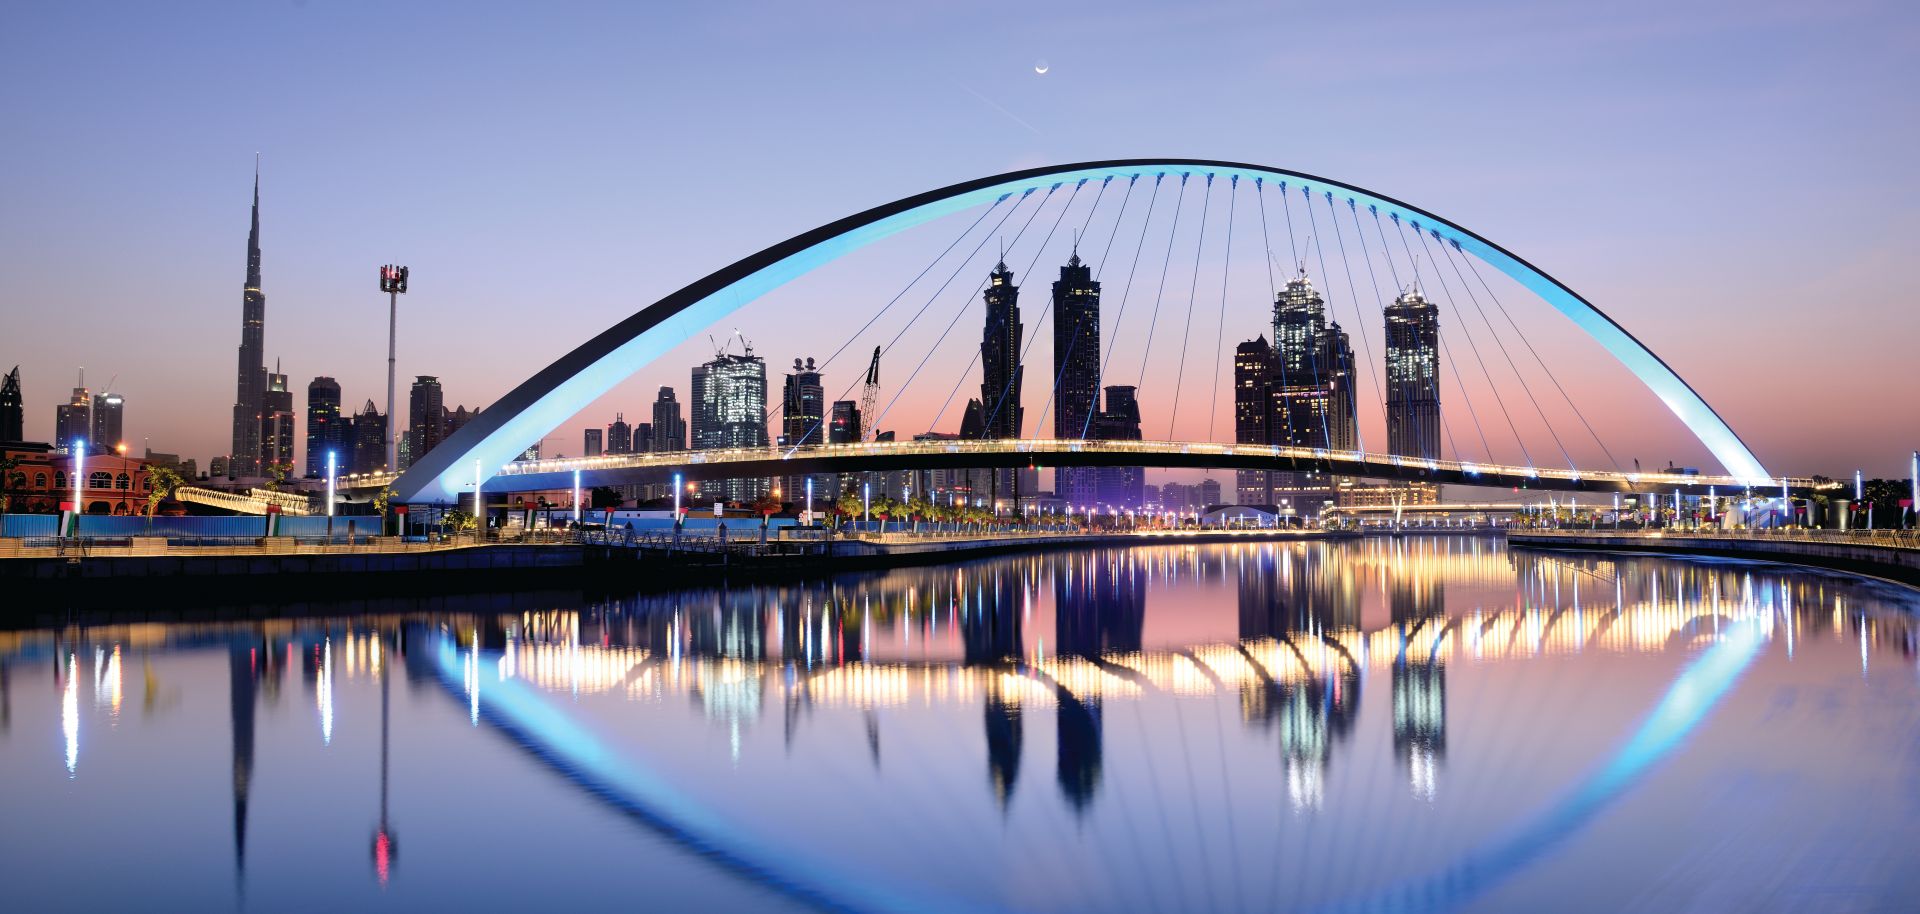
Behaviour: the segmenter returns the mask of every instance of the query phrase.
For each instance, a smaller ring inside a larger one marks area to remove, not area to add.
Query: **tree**
[[[896,503],[887,496],[883,495],[872,500],[870,510],[871,514],[880,521],[880,529],[883,533],[886,528],[886,519],[896,511]]]
[[[149,465],[147,469],[149,485],[147,500],[149,527],[159,504],[169,497],[178,489],[187,483],[173,467],[162,465]]]
[[[862,501],[858,495],[849,492],[844,494],[832,504],[831,509],[836,516],[843,519],[857,517],[861,515],[864,506]]]
[[[762,545],[766,543],[771,516],[782,509],[783,503],[770,493],[763,493],[756,498],[751,507],[752,511],[761,516],[760,540]]]
[[[4,515],[8,511],[15,483],[16,470],[19,465],[19,459],[12,457],[0,457],[0,515]]]
[[[376,511],[382,517],[382,535],[384,535],[387,523],[387,513],[391,500],[398,495],[396,490],[390,487],[383,487],[373,498],[372,503]]]
[[[609,508],[618,508],[623,505],[624,500],[615,488],[608,486],[596,486],[590,491],[591,505],[594,510],[603,510]]]

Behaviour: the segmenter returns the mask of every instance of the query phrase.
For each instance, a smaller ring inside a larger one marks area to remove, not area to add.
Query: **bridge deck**
[[[576,470],[583,486],[665,483],[677,474],[686,481],[893,470],[1098,466],[1119,466],[1311,472],[1353,477],[1528,489],[1612,492],[1669,492],[1677,488],[1691,494],[1717,487],[1730,493],[1751,483],[1777,491],[1782,482],[1799,494],[1837,485],[1808,479],[1742,480],[1731,476],[1582,470],[1412,458],[1375,453],[1275,446],[1158,441],[1087,441],[1067,439],[1005,439],[878,442],[787,448],[781,447],[653,453],[524,461],[510,463],[484,484],[488,491],[562,490],[572,487]]]

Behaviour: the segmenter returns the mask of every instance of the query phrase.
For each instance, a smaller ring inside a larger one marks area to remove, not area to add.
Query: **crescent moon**
[[[1043,62],[1033,67],[1036,74],[1044,75],[1048,72],[1050,68],[1046,63]]]

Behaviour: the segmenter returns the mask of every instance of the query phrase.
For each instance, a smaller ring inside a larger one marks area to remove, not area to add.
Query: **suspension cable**
[[[1311,243],[1322,271],[1321,275],[1327,287],[1323,300],[1325,309],[1330,317],[1333,310],[1331,301],[1332,291],[1331,275],[1326,266],[1324,258],[1324,241],[1319,235],[1312,205],[1312,195],[1309,188],[1302,186],[1301,190],[1306,202],[1305,207],[1308,211],[1310,219],[1310,227],[1313,232]],[[1356,408],[1352,421],[1356,449],[1366,451]],[[1328,384],[1329,395],[1327,405],[1323,407],[1323,425],[1328,425],[1326,446],[1331,450],[1330,423],[1325,417],[1327,409],[1333,406],[1332,384]],[[1317,361],[1317,351],[1315,373],[1317,377],[1331,377],[1321,375]],[[1330,371],[1338,366],[1330,366]],[[1349,384],[1354,383],[1349,378]],[[1332,322],[1337,326],[1337,321]]]
[[[1033,193],[1036,188],[1029,188],[1021,194],[1012,207],[1008,208],[996,223],[994,229],[983,235],[972,251],[957,265],[949,276],[882,349],[882,354],[891,350],[914,324],[978,254],[988,239],[994,236],[1024,201]],[[828,419],[828,414],[824,413],[801,440],[812,440],[813,436]],[[845,399],[855,387],[862,383],[863,376],[856,375],[856,380],[848,384],[839,399]],[[1045,202],[1045,197],[1034,211],[1036,215]],[[1059,185],[1055,184],[1047,193],[1048,198]],[[863,424],[869,423],[868,418],[863,416],[861,420]],[[790,448],[789,455],[794,452]]]
[[[1237,209],[1237,188],[1238,174],[1230,177],[1229,213],[1223,265],[1219,313],[1216,328],[1216,352],[1210,398],[1208,441],[1214,441],[1214,424],[1217,417],[1218,379],[1224,342],[1224,322],[1230,273],[1235,214]]]
[[[1045,299],[1042,311],[1034,323],[1036,332],[1026,337],[1013,370],[998,396],[992,410],[985,418],[985,424],[990,426],[1003,406],[1017,379],[1023,377],[1027,356],[1041,335],[1036,329],[1043,325],[1051,310],[1052,296],[1048,295]],[[1076,186],[1074,194],[1070,196],[1045,237],[1037,248],[1025,272],[1019,276],[1023,279],[1029,277],[1073,202],[1073,196],[1077,194],[1080,186]],[[1088,214],[1089,221],[1092,214],[1091,209]],[[1016,403],[1015,408],[1019,410],[1020,404]]]
[[[1529,468],[1533,467],[1533,461],[1523,441],[1498,389],[1472,335],[1468,332],[1465,336],[1500,409]],[[1417,259],[1411,250],[1410,244],[1406,239],[1406,230],[1397,214],[1390,214],[1410,260],[1417,265]],[[1442,274],[1440,278],[1443,291],[1447,299],[1449,310],[1458,310]],[[1416,268],[1416,286],[1418,280]]]
[[[1177,232],[1178,225],[1184,202],[1184,190],[1191,172],[1183,172],[1165,255],[1162,272],[1156,294],[1156,299],[1143,352],[1143,359],[1139,384],[1144,387],[1144,376],[1150,355],[1154,332],[1157,325],[1157,314],[1163,299],[1164,285],[1171,262],[1171,252]]]
[[[1465,261],[1483,288],[1535,358],[1556,388],[1604,453],[1615,470],[1619,471],[1621,467],[1577,405],[1526,336],[1478,270],[1474,259],[1461,249],[1458,241],[1452,241],[1452,247],[1461,254],[1460,259]],[[1449,260],[1453,260],[1453,254],[1448,252]],[[1461,276],[1461,280],[1464,286],[1466,281]],[[1453,267],[1458,274],[1458,265]]]
[[[1063,379],[1067,364],[1081,337],[1084,325],[1076,321],[1073,337],[1069,342],[1065,355],[1057,357],[1060,365],[1046,401],[1034,427],[1036,436],[1044,426],[1046,416],[1057,399],[1060,384]],[[1117,233],[1119,222],[1123,217],[1135,182],[1130,181],[1123,199],[1107,244],[1110,250],[1113,238]],[[1089,225],[1093,214],[1090,210],[1086,224]],[[1096,210],[1101,200],[1097,197],[1094,206]],[[1098,270],[1096,268],[1095,275],[1097,283]],[[1137,180],[1137,173],[1132,179]],[[1103,253],[1102,268],[1105,256]]]
[[[1348,257],[1330,191],[1325,191],[1324,197],[1330,216],[1347,281],[1363,344],[1363,352],[1369,365],[1369,376],[1373,381],[1379,401],[1384,409],[1385,399],[1385,389],[1381,381],[1379,364],[1374,361],[1371,352],[1367,317],[1361,309]],[[1360,424],[1356,409],[1355,424],[1358,437]],[[1309,200],[1309,210],[1311,213],[1311,200]],[[1362,442],[1361,450],[1366,450]],[[1327,280],[1331,285],[1331,276]]]
[[[1496,329],[1480,305],[1476,296],[1461,278],[1463,290],[1467,292],[1471,302],[1494,338],[1498,348],[1514,373],[1529,401],[1535,409],[1570,469],[1577,473],[1578,468],[1566,450],[1551,422],[1538,402],[1525,378],[1520,372],[1515,361],[1499,336]],[[1431,260],[1431,248],[1425,234],[1420,234],[1421,230],[1416,224],[1415,231],[1421,238],[1424,248]],[[1445,286],[1444,273],[1439,273],[1436,261],[1436,270]],[[1438,233],[1433,231],[1434,239],[1438,241]],[[1445,245],[1442,241],[1441,247],[1445,251]]]
[[[1009,193],[1000,196],[984,211],[938,255],[880,309],[844,342],[824,361],[819,364],[819,369],[823,371],[856,340],[922,279],[975,228],[1013,194]],[[769,423],[782,413],[785,405],[784,401],[769,415]],[[808,438],[818,429],[818,424],[808,432]]]
[[[1136,245],[1136,250],[1130,265],[1120,308],[1114,320],[1113,331],[1108,340],[1107,350],[1101,361],[1101,379],[1108,377],[1108,369],[1119,335],[1141,253],[1157,200],[1157,195],[1166,172],[1156,173],[1153,190]],[[1080,437],[1084,439],[1090,427],[1092,417],[1091,410],[1083,423],[1083,428]],[[1116,222],[1115,232],[1119,228]]]
[[[1380,290],[1376,271],[1373,264],[1368,244],[1365,237],[1363,227],[1358,218],[1356,201],[1352,197],[1348,197],[1346,201],[1349,207],[1349,211],[1363,255],[1371,285],[1383,316],[1387,303]],[[1392,344],[1383,329],[1383,355],[1391,359],[1392,353]],[[1436,415],[1438,415],[1439,380],[1436,375],[1433,392],[1436,399]],[[1389,414],[1387,427],[1389,436],[1388,449],[1392,451],[1392,432],[1391,417]],[[1422,428],[1417,426],[1415,431],[1417,436],[1424,437]],[[1442,431],[1450,433],[1443,420],[1440,423]],[[1334,214],[1336,229],[1338,233],[1337,208]],[[1387,380],[1391,384],[1393,380],[1390,368]],[[1458,453],[1456,446],[1454,455],[1457,461]],[[1436,326],[1436,341],[1438,334],[1438,330]]]
[[[1269,309],[1278,297],[1277,288],[1272,269],[1272,252],[1267,213],[1264,203],[1264,186],[1262,181],[1256,177],[1257,197],[1259,201],[1266,269],[1270,288]],[[1292,444],[1295,440],[1291,420],[1291,410],[1285,412],[1288,443]],[[1266,404],[1261,405],[1263,417],[1268,409]],[[1285,194],[1284,181],[1280,189],[1284,200]],[[1285,378],[1284,362],[1282,363],[1283,383]]]
[[[1175,394],[1170,412],[1168,440],[1175,440],[1173,425],[1178,415],[1178,406],[1184,374],[1184,365],[1187,349],[1190,342],[1191,321],[1195,303],[1200,266],[1200,257],[1203,251],[1207,225],[1207,217],[1210,210],[1211,188],[1214,175],[1208,172],[1203,192],[1203,211],[1197,236],[1193,272],[1190,283],[1189,306],[1186,319],[1176,378]],[[1144,386],[1144,364],[1141,382]]]
[[[912,373],[882,411],[883,416],[888,412],[906,388],[924,367],[932,355],[964,314],[974,298],[978,297],[987,285],[988,279],[983,279],[972,294],[964,300],[952,319],[917,365]],[[973,366],[980,358],[982,348],[976,346],[966,367],[929,427],[929,432],[935,426]],[[1011,246],[1016,246],[1039,213],[1045,208],[1046,197],[1027,218],[1016,235]],[[1048,199],[1061,184],[1055,184],[1048,192]]]

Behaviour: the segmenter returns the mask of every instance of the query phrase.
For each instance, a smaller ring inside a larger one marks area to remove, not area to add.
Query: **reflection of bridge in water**
[[[652,701],[671,695],[694,695],[708,718],[737,731],[779,708],[789,741],[813,708],[866,713],[876,755],[880,738],[872,714],[891,708],[963,704],[983,708],[989,779],[1004,803],[1018,781],[1026,710],[1056,715],[1059,789],[1078,808],[1098,793],[1106,703],[1148,697],[1236,696],[1244,726],[1276,733],[1295,803],[1314,805],[1335,748],[1349,737],[1367,683],[1386,675],[1396,757],[1415,793],[1434,793],[1447,749],[1447,672],[1455,664],[1516,662],[1592,652],[1642,653],[1703,646],[1727,623],[1750,620],[1766,634],[1795,638],[1789,619],[1800,602],[1826,603],[1820,580],[1755,579],[1750,570],[1676,563],[1572,563],[1508,555],[1481,542],[1440,539],[1358,544],[1338,562],[1323,544],[1145,548],[1004,560],[938,571],[907,571],[807,585],[638,597],[579,612],[530,613],[490,620],[465,643],[499,651],[499,675],[548,690]],[[1185,579],[1234,586],[1237,637],[1151,647],[1146,632],[1148,599],[1156,587]]]

